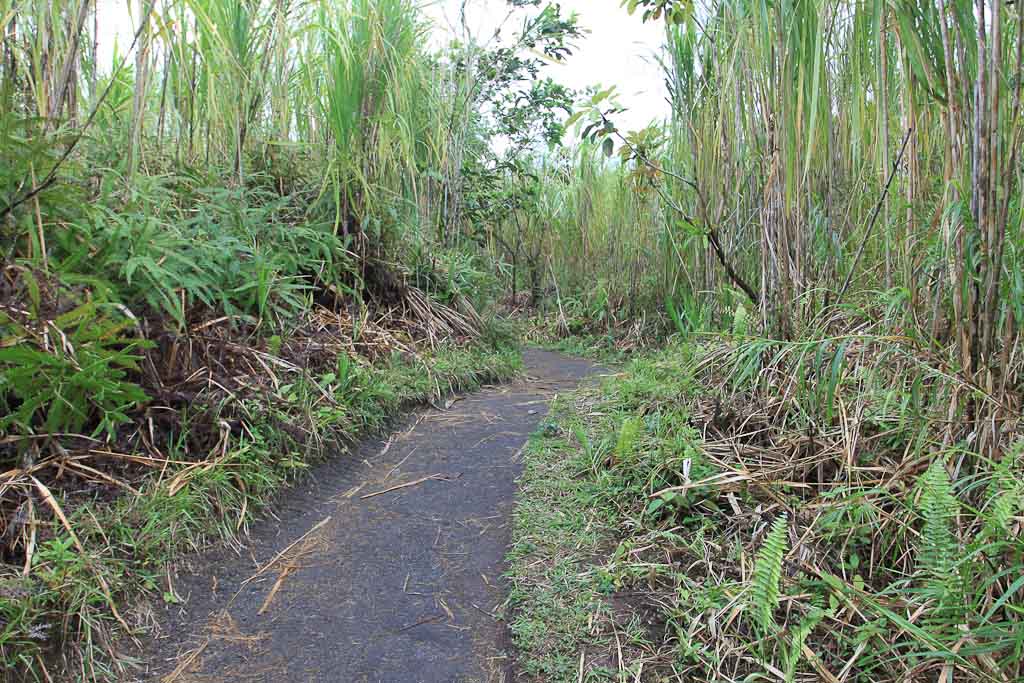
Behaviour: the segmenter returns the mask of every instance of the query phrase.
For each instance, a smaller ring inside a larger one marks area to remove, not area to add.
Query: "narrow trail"
[[[495,682],[511,680],[506,628],[493,614],[508,594],[502,575],[511,534],[510,518],[524,443],[546,414],[549,399],[599,371],[593,364],[542,350],[525,351],[523,380],[457,398],[446,410],[431,409],[417,414],[388,439],[366,442],[350,455],[319,466],[305,484],[290,491],[274,509],[276,518],[258,525],[241,556],[226,550],[204,556],[191,574],[177,576],[173,589],[187,601],[161,617],[164,636],[155,643],[149,658],[151,679],[187,683],[203,681],[342,681],[354,683],[445,683],[468,681]]]

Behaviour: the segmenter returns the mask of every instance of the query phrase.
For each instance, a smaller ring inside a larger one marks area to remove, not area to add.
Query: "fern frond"
[[[783,563],[787,550],[787,539],[788,521],[785,513],[775,520],[758,553],[755,563],[752,580],[752,596],[750,605],[752,609],[754,621],[762,632],[769,633],[775,629],[774,612],[778,606]]]
[[[936,461],[929,468],[922,479],[922,491],[920,499],[920,512],[924,520],[919,551],[919,565],[925,573],[935,577],[947,575],[954,563],[957,546],[956,539],[951,529],[959,509],[958,503],[952,492],[952,486],[942,461]]]
[[[959,544],[952,528],[959,512],[959,504],[953,493],[952,485],[945,467],[941,460],[936,460],[922,477],[921,487],[920,510],[924,523],[919,543],[918,567],[922,575],[924,595],[935,602],[932,611],[933,621],[954,625],[960,621],[958,614],[963,609],[957,572],[957,561],[959,554]]]
[[[817,626],[825,615],[824,609],[814,607],[801,621],[793,631],[785,661],[785,683],[791,683],[795,680],[796,668],[802,658],[804,645],[808,636]]]
[[[986,495],[987,503],[982,514],[984,522],[983,537],[987,540],[997,540],[1010,531],[1011,522],[1024,506],[1024,482],[1015,477],[1011,467],[1024,442],[1017,442],[1011,451],[996,467]]]
[[[640,432],[641,422],[639,418],[635,417],[631,417],[624,420],[620,428],[614,454],[616,463],[621,462],[627,459],[633,454]]]

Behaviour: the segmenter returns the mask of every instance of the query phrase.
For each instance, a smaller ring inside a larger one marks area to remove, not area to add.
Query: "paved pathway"
[[[389,683],[501,682],[511,680],[505,649],[508,630],[492,616],[505,599],[504,559],[511,536],[510,517],[524,443],[546,413],[549,399],[598,371],[592,363],[531,349],[525,353],[524,379],[461,397],[446,410],[429,410],[415,415],[389,439],[365,443],[349,457],[337,458],[317,468],[307,483],[292,490],[274,509],[277,519],[258,525],[242,557],[224,550],[205,557],[195,574],[179,577],[174,589],[189,602],[171,615],[150,659],[152,678],[188,683],[206,681]]]

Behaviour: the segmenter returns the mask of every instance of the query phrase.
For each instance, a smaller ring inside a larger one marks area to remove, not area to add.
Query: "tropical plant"
[[[750,606],[753,622],[766,636],[776,629],[774,613],[778,606],[781,593],[781,581],[783,569],[783,562],[788,548],[788,520],[785,513],[774,520],[764,539],[755,561],[751,582]]]

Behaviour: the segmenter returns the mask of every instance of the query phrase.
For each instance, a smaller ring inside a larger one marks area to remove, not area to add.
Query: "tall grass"
[[[230,539],[271,489],[320,452],[336,427],[352,435],[362,426],[380,425],[386,413],[440,388],[416,356],[420,348],[482,339],[485,329],[474,304],[488,305],[493,279],[476,252],[458,248],[465,240],[463,165],[479,162],[492,136],[480,126],[481,73],[465,58],[481,51],[472,44],[430,51],[427,24],[415,0],[132,0],[104,9],[133,17],[133,34],[115,47],[110,63],[99,64],[100,41],[113,39],[93,0],[0,0],[0,552],[0,679],[55,670],[47,650],[92,681],[120,676],[112,634],[133,630],[117,606],[126,593],[156,585],[148,568],[208,536],[203,528],[233,509],[239,524],[222,536]],[[139,505],[124,525],[107,521],[101,503],[93,535],[80,526],[100,495],[145,490],[167,507]],[[475,351],[452,355],[437,368],[457,385],[493,358]],[[218,486],[181,494],[167,482],[188,477],[205,458],[203,469]],[[403,368],[403,378],[384,374],[369,394],[351,378],[377,376],[370,366]],[[161,529],[159,537],[134,544],[131,525]],[[165,463],[156,479],[123,463]],[[56,465],[71,458],[75,475]]]
[[[545,173],[546,194],[585,185],[575,196],[600,198],[565,203],[565,212],[546,230],[531,232],[563,294],[584,299],[603,296],[600,284],[607,281],[626,306],[658,313],[668,300],[693,302],[727,328],[738,305],[758,311],[763,334],[788,340],[813,335],[855,311],[892,320],[892,330],[950,354],[948,362],[971,383],[994,396],[1019,384],[1020,282],[1018,255],[1022,247],[1020,185],[1022,28],[1020,8],[1002,3],[829,2],[806,0],[769,4],[745,0],[711,0],[674,16],[660,57],[672,103],[672,119],[659,125],[665,139],[653,147],[615,128],[615,104],[601,96],[580,101],[577,130],[624,153],[603,161],[583,144],[568,174]],[[1011,403],[1000,395],[998,416],[980,404],[963,406],[983,424],[1001,423]],[[597,259],[580,258],[591,245],[613,245]],[[999,442],[998,426],[982,437],[983,444]],[[511,221],[501,229],[516,232]]]
[[[513,222],[498,227],[506,235],[524,234],[560,300],[557,314],[592,318],[601,310],[613,326],[634,325],[637,313],[668,318],[679,335],[706,342],[698,385],[711,388],[699,425],[730,442],[717,456],[730,472],[748,474],[777,456],[816,464],[792,476],[771,470],[783,487],[802,481],[818,500],[763,497],[758,511],[780,506],[816,519],[791,523],[790,542],[826,530],[828,553],[862,543],[854,565],[820,579],[857,617],[822,631],[814,597],[788,614],[778,637],[794,650],[769,654],[750,631],[729,640],[751,646],[758,667],[774,657],[773,675],[794,681],[796,661],[806,655],[816,677],[834,677],[819,667],[823,651],[850,650],[834,663],[844,673],[883,681],[923,676],[1018,680],[1021,660],[1019,533],[995,519],[1019,518],[1021,372],[1022,230],[1021,100],[1024,12],[1019,3],[810,0],[713,0],[697,4],[640,0],[638,6],[676,7],[661,57],[673,112],[654,132],[623,132],[614,126],[618,107],[604,94],[580,101],[576,134],[587,139],[568,172],[543,172],[539,195],[561,198],[537,231]],[[777,543],[769,562],[763,549],[741,584],[753,593],[756,633],[769,631],[783,555],[796,582],[819,571]],[[742,678],[740,670],[721,671],[723,649],[694,647],[693,635],[728,612],[682,599],[672,603],[685,617],[678,650],[694,654],[692,677]],[[725,523],[724,505],[693,516],[671,514],[657,530],[673,534],[686,523]],[[877,627],[882,637],[847,641],[834,630],[851,625],[863,635]],[[814,631],[829,644],[809,654],[804,641]],[[646,419],[663,404],[660,395],[640,414]],[[762,493],[743,490],[747,503]],[[616,303],[605,309],[609,288]]]
[[[92,23],[96,6],[85,0],[81,3],[7,3],[0,10],[4,33],[3,110],[9,126],[24,126],[23,141],[59,147],[63,136],[107,137],[106,147],[117,141],[121,153],[110,169],[130,178],[139,168],[146,172],[196,168],[228,169],[234,185],[251,184],[250,174],[276,173],[279,192],[303,175],[318,181],[316,208],[333,212],[336,232],[383,240],[391,232],[437,228],[439,204],[454,203],[430,190],[433,177],[450,177],[453,149],[475,114],[464,82],[477,76],[454,70],[451,61],[426,51],[428,26],[412,0],[355,0],[296,3],[283,0],[148,0],[131,6],[138,30],[127,56],[123,44],[112,65],[95,65],[98,30]],[[3,190],[3,213],[35,196],[29,165],[36,166],[41,181],[52,166],[45,156],[14,167]],[[442,233],[460,226],[442,226]],[[17,144],[11,137],[5,150]]]

